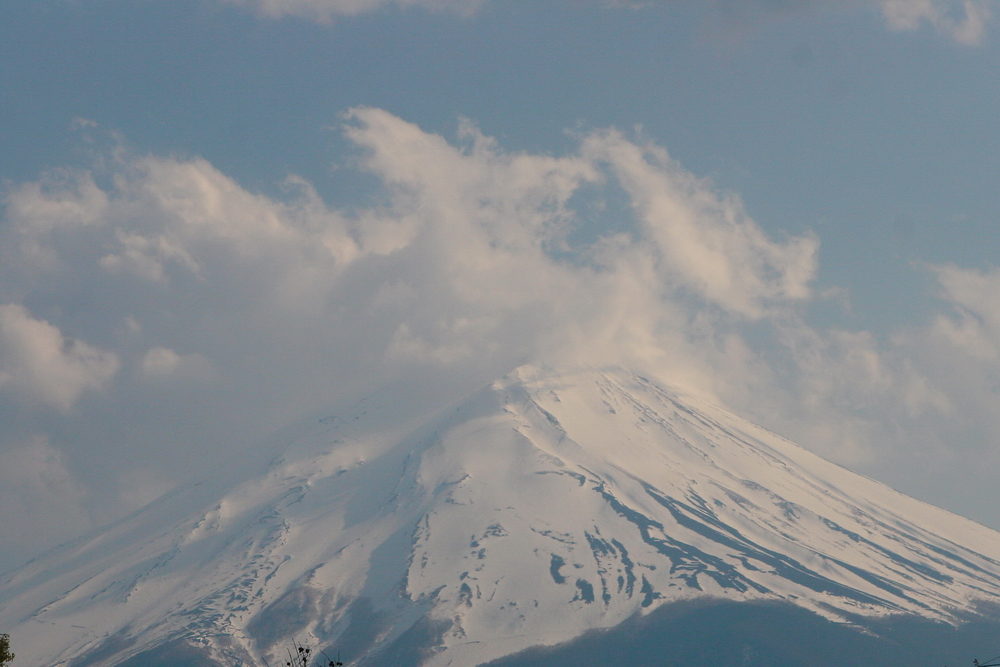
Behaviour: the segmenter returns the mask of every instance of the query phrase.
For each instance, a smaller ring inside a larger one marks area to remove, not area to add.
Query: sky
[[[0,0],[0,536],[0,572],[135,510],[178,484],[280,447],[288,424],[345,409],[374,392],[388,392],[413,412],[448,403],[528,362],[557,367],[621,365],[711,399],[840,464],[939,506],[1000,529],[1000,500],[991,492],[1000,454],[1000,4],[995,0],[545,0]]]

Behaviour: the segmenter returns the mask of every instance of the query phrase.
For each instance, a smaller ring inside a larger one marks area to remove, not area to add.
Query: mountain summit
[[[341,652],[344,661],[361,665],[476,665],[535,646],[558,644],[683,601],[781,602],[837,622],[908,615],[953,625],[1000,601],[1000,534],[846,470],[724,410],[620,369],[560,373],[525,367],[426,420],[378,430],[379,415],[362,405],[356,414],[324,419],[260,474],[221,489],[208,481],[178,489],[124,520],[35,560],[0,580],[0,627],[14,636],[21,665],[259,665],[280,663],[289,639]]]

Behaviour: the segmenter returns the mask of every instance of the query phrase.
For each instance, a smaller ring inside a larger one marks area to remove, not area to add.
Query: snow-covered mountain
[[[710,403],[670,390],[622,369],[558,373],[527,366],[430,418],[381,430],[375,409],[324,419],[264,471],[232,485],[209,481],[184,487],[102,531],[59,548],[0,579],[0,627],[14,637],[20,666],[276,664],[290,639],[340,651],[346,661],[370,665],[412,663],[473,666],[535,645],[563,643],[593,628],[607,628],[670,603],[704,598],[783,601],[832,619],[911,614],[952,623],[975,614],[986,603],[1000,603],[1000,534],[845,470]]]

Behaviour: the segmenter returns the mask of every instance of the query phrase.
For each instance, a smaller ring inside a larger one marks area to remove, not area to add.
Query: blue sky
[[[4,147],[18,158],[4,160],[3,177],[19,182],[79,157],[80,136],[70,128],[73,118],[92,119],[139,150],[204,157],[248,187],[268,191],[291,171],[302,175],[331,197],[355,186],[330,174],[344,150],[336,129],[338,114],[359,104],[383,108],[432,132],[453,133],[460,117],[470,118],[509,150],[559,151],[569,146],[566,129],[641,126],[687,168],[741,194],[758,223],[775,232],[813,229],[823,236],[821,276],[853,291],[854,314],[877,327],[900,282],[917,279],[905,265],[913,259],[988,267],[997,199],[991,186],[997,154],[990,139],[997,96],[994,56],[988,36],[979,47],[957,44],[924,22],[915,31],[891,31],[875,6],[840,11],[807,2],[652,3],[639,9],[615,8],[600,2],[478,4],[475,14],[384,6],[325,25],[288,17],[270,21],[242,8],[203,2],[96,2],[4,4]],[[901,303],[892,315],[913,320],[920,315]]]
[[[413,401],[442,402],[525,363],[621,363],[704,394],[840,463],[936,504],[1000,528],[1000,505],[976,490],[1000,458],[1000,303],[1000,192],[998,188],[1000,73],[993,0],[714,0],[705,2],[273,0],[43,0],[0,3],[0,173],[4,196],[0,232],[0,475],[1,529],[15,537],[0,546],[0,570],[129,511],[206,466],[246,456],[259,438],[312,410],[332,410],[384,385],[411,387]]]

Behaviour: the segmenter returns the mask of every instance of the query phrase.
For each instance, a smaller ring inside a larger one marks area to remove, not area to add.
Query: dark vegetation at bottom
[[[700,602],[667,605],[641,618],[637,616],[612,629],[589,632],[577,639],[555,647],[534,648],[488,663],[489,667],[602,667],[613,665],[632,667],[887,667],[966,667],[976,658],[987,659],[1000,652],[1000,615],[996,621],[973,619],[959,627],[908,616],[874,621],[866,620],[865,627],[833,622],[790,604],[763,603]]]

